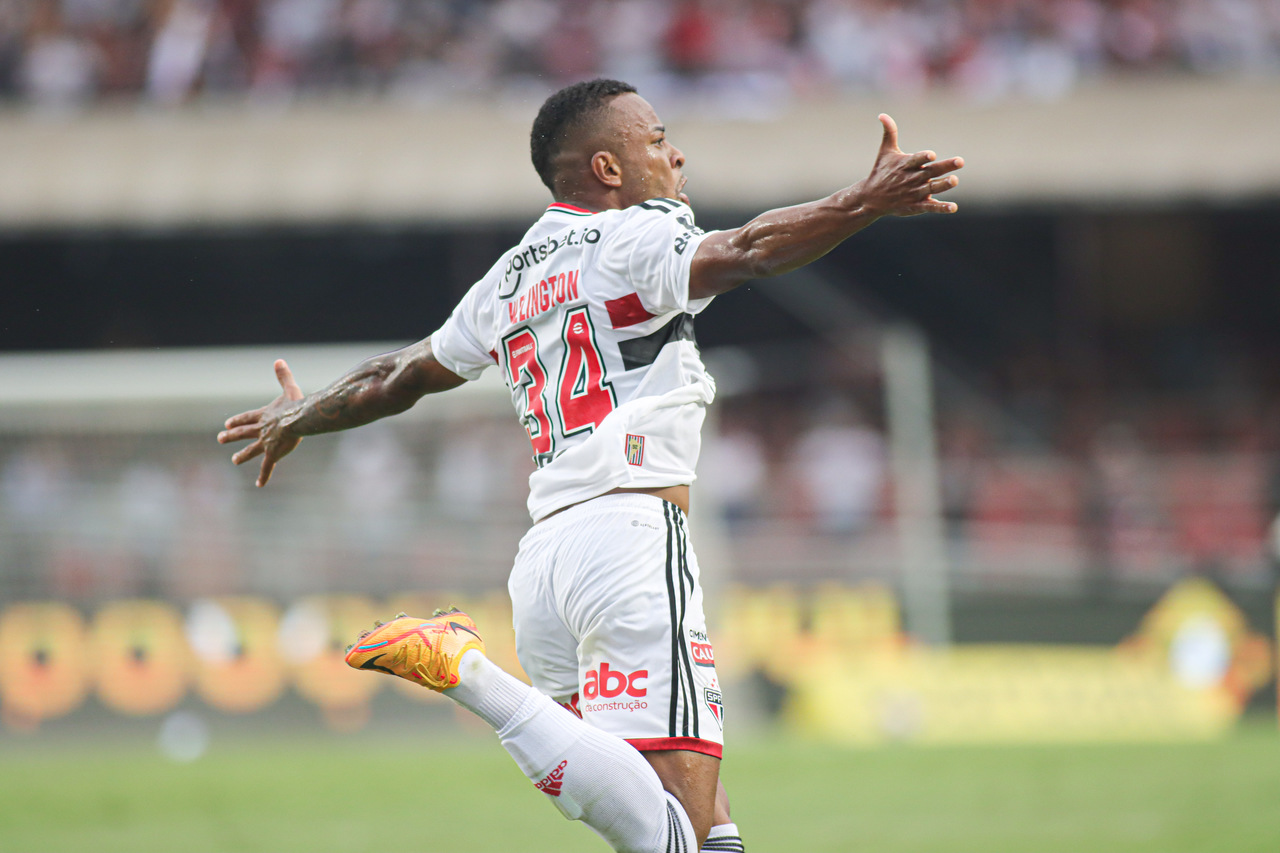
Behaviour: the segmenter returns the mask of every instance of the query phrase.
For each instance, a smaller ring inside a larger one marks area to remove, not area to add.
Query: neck
[[[613,209],[622,209],[622,206],[610,198],[594,197],[586,197],[580,194],[561,194],[554,197],[555,202],[574,206],[595,212]]]
[[[598,183],[594,186],[585,186],[578,182],[565,182],[557,186],[553,196],[555,201],[597,212],[605,210],[622,209],[628,206],[622,196],[621,188],[606,186]]]

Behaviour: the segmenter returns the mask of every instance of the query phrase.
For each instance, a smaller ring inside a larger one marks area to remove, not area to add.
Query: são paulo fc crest
[[[704,688],[704,696],[705,702],[718,725],[723,729],[723,709],[722,696],[720,692],[709,688]]]
[[[643,463],[645,437],[632,434],[626,434],[626,450],[627,462],[631,465],[640,467]]]

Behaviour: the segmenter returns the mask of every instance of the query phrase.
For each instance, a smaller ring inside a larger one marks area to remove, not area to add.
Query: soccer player
[[[284,361],[274,363],[283,394],[267,406],[228,419],[219,442],[252,441],[232,457],[237,465],[262,456],[257,485],[265,487],[275,466],[305,436],[354,427],[407,410],[426,394],[452,389],[494,365],[502,372],[536,459],[528,504],[534,525],[522,540],[509,581],[519,658],[533,685],[532,689],[488,661],[476,624],[456,610],[425,619],[401,616],[358,637],[346,658],[353,667],[390,673],[442,692],[487,721],[530,780],[570,818],[583,820],[618,851],[743,850],[718,774],[722,748],[722,698],[704,618],[697,561],[687,541],[686,520],[704,413],[715,392],[694,344],[693,319],[716,297],[754,278],[776,275],[810,263],[880,217],[953,212],[957,206],[933,197],[955,186],[962,159],[900,151],[894,120],[882,114],[883,140],[868,178],[819,201],[767,212],[734,230],[706,233],[697,227],[684,188],[684,160],[650,105],[624,82],[596,80],[567,87],[545,101],[531,129],[532,163],[555,200],[522,238],[467,293],[442,328],[423,341],[366,361],[320,392],[304,396]]]

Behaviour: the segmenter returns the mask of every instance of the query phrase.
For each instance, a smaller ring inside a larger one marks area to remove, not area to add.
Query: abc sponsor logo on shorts
[[[642,683],[647,681],[649,674],[647,669],[638,670],[629,674],[611,668],[608,663],[601,663],[598,670],[589,670],[586,675],[583,690],[583,698],[590,700],[601,698],[613,699],[624,693],[632,697],[643,697],[647,695],[647,687]]]
[[[704,667],[714,667],[715,663],[713,647],[709,643],[691,642],[692,656],[694,664]]]
[[[628,674],[610,667],[608,663],[602,663],[598,670],[589,670],[586,675],[582,694],[584,699],[583,710],[590,712],[617,710],[634,711],[648,709],[648,703],[640,700],[648,694],[645,684],[650,674],[646,668]],[[636,698],[609,702],[591,702],[597,699],[615,699],[624,695]]]

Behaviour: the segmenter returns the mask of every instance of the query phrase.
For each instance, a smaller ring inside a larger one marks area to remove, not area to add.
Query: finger
[[[929,181],[928,188],[930,195],[941,193],[953,188],[958,185],[958,177],[954,175],[948,175],[944,177],[933,179]]]
[[[958,205],[953,202],[949,202],[937,201],[932,199],[915,206],[912,210],[913,213],[937,213],[946,214],[955,213],[958,209]]]
[[[261,464],[259,475],[256,482],[256,486],[260,488],[265,486],[268,482],[275,466],[275,460],[268,456],[265,456]]]
[[[264,407],[253,410],[242,413],[227,419],[224,423],[224,428],[229,429],[257,421],[266,407]]]
[[[905,163],[908,168],[923,168],[929,163],[936,160],[937,154],[930,150],[926,150],[910,155]]]
[[[937,177],[963,168],[964,164],[963,158],[959,157],[955,157],[927,164],[921,167],[932,177]]]
[[[261,438],[236,453],[232,457],[233,464],[240,465],[251,460],[264,452],[264,447]]]
[[[901,153],[898,143],[898,131],[897,126],[893,119],[887,114],[880,114],[878,117],[884,129],[881,147],[881,151],[888,151]]]
[[[285,397],[290,400],[297,400],[302,399],[304,395],[294,378],[286,362],[282,359],[278,359],[274,364],[274,369],[278,380],[284,392]]]
[[[250,424],[226,430],[218,434],[217,439],[219,443],[224,444],[247,439],[259,437],[261,431],[259,424]]]

